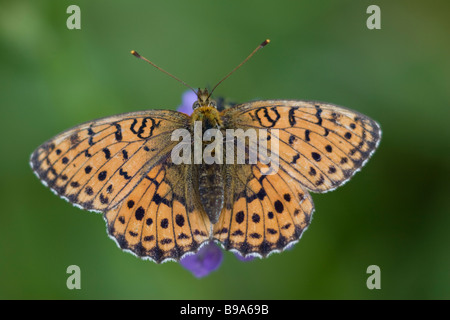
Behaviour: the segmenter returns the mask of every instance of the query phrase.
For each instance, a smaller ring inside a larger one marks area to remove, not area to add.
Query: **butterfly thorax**
[[[202,157],[202,163],[195,165],[194,172],[194,180],[197,185],[195,186],[198,191],[198,197],[209,219],[213,224],[217,222],[223,207],[224,201],[224,182],[222,170],[222,165],[214,163],[208,165]],[[202,138],[206,130],[213,129],[222,130],[222,123],[219,112],[215,106],[215,102],[209,99],[207,88],[203,91],[199,90],[198,99],[194,106],[194,110],[191,119],[191,128],[193,133],[195,123],[201,123],[202,130],[201,134]],[[213,141],[202,141],[202,155],[204,148]]]
[[[205,106],[203,107],[199,107],[193,111],[191,119],[191,127],[193,127],[196,121],[202,122],[202,127],[205,131],[214,128],[219,129],[222,127],[222,123],[219,112],[215,107],[209,106]]]

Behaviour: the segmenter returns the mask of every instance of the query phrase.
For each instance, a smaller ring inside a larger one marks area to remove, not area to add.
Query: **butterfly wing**
[[[228,181],[225,205],[218,222],[214,226],[214,237],[226,250],[236,251],[243,256],[253,255],[265,257],[274,252],[281,251],[286,247],[297,242],[308,226],[314,210],[313,202],[308,192],[299,183],[292,183],[292,178],[285,172],[280,170],[277,175],[262,175],[261,171],[265,166],[259,163],[252,165],[241,165],[227,166]]]
[[[108,231],[122,249],[128,250],[141,257],[147,257],[159,263],[168,259],[178,259],[186,252],[194,251],[209,238],[209,221],[192,193],[192,167],[182,165],[174,165],[171,160],[171,151],[178,141],[171,141],[171,135],[174,130],[189,127],[189,116],[178,112],[150,110],[108,117],[83,124],[66,131],[43,144],[32,154],[30,163],[37,177],[55,193],[77,206],[92,211],[103,212],[108,226]]]
[[[332,190],[349,180],[352,175],[362,167],[373,153],[379,142],[381,132],[378,124],[366,116],[350,110],[330,104],[304,101],[256,101],[225,110],[222,114],[226,128],[241,129],[279,129],[269,132],[277,137],[279,142],[279,168],[276,175],[261,175],[261,169],[267,167],[262,164],[226,166],[228,174],[228,197],[219,221],[214,228],[214,236],[225,248],[238,251],[242,255],[266,256],[272,252],[282,250],[291,243],[295,243],[309,224],[314,210],[314,206],[308,191],[323,192]],[[269,152],[274,151],[268,145]]]
[[[133,190],[116,208],[106,211],[104,217],[107,222],[109,235],[116,240],[119,247],[140,257],[150,259],[158,263],[170,260],[178,261],[185,253],[197,251],[203,243],[208,242],[211,226],[209,220],[195,196],[196,192],[192,189],[192,166],[183,164],[174,165],[169,157],[153,167],[145,177]]]
[[[281,100],[271,100],[267,101],[257,101],[237,106],[224,112],[224,117],[230,120],[230,127],[247,129],[251,128],[278,129],[280,143],[279,148],[280,168],[309,190],[315,192],[325,192],[333,190],[347,181],[363,166],[377,148],[381,135],[380,127],[375,121],[364,115],[348,109],[331,104],[311,101]]]
[[[169,111],[145,111],[114,116],[88,122],[68,130],[49,140],[35,150],[31,157],[30,163],[35,173],[41,181],[58,195],[78,206],[88,210],[102,211],[115,206],[140,182],[151,167],[169,155],[171,149],[176,142],[171,141],[170,136],[173,130],[187,126],[188,117],[180,113]]]

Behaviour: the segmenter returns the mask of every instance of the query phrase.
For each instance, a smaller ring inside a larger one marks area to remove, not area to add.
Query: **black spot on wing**
[[[116,129],[115,133],[115,137],[116,141],[122,141],[122,132],[121,125],[119,124],[115,124]]]
[[[138,221],[142,220],[145,214],[145,210],[141,205],[135,212],[135,217],[137,221],[138,219]]]
[[[317,162],[319,162],[321,160],[321,156],[320,154],[316,152],[312,152],[311,155],[313,159]]]
[[[321,116],[322,110],[319,105],[315,105],[316,111],[315,117],[316,115],[318,122],[317,120],[317,125],[321,126],[322,124],[322,120]]]
[[[119,175],[123,176],[124,178],[124,179],[128,180],[131,179],[131,176],[127,175],[129,174],[121,168],[119,170]]]
[[[276,107],[259,107],[255,112],[255,116],[261,126],[266,128],[270,128],[274,127],[280,118],[280,114],[278,112]],[[270,110],[270,115],[269,113]]]
[[[111,158],[111,153],[109,149],[107,148],[105,148],[102,150],[105,156],[106,161],[107,160]]]
[[[290,125],[293,126],[296,124],[295,113],[295,111],[299,108],[297,107],[293,107],[289,109],[288,118]]]
[[[236,215],[235,217],[235,221],[239,224],[240,224],[244,221],[245,215],[243,211],[239,211]]]
[[[305,132],[305,141],[310,141],[310,130],[306,129]]]
[[[101,171],[103,172],[100,172],[98,176],[98,180],[101,181],[105,180],[107,176],[107,172],[105,171]]]

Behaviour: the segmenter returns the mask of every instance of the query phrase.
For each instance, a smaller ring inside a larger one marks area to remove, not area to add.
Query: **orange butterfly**
[[[185,255],[195,252],[203,245],[214,239],[228,250],[236,251],[243,256],[265,257],[274,252],[278,252],[297,242],[310,223],[314,207],[309,191],[322,193],[333,190],[347,181],[363,166],[378,146],[381,135],[380,126],[367,116],[329,103],[295,100],[269,100],[248,102],[220,111],[210,97],[212,92],[199,90],[192,115],[166,110],[150,110],[113,116],[85,123],[63,132],[38,147],[31,156],[31,166],[39,179],[55,193],[80,208],[103,213],[109,235],[116,241],[119,247],[140,257],[159,262],[178,260]],[[277,174],[265,175],[261,173],[262,163],[224,164],[174,164],[170,154],[178,142],[171,139],[172,133],[178,129],[188,130],[192,136],[194,121],[201,121],[204,129],[214,127],[222,131],[229,129],[277,129],[279,168]],[[267,39],[233,71],[238,68],[269,41]],[[153,64],[133,51],[134,55]]]

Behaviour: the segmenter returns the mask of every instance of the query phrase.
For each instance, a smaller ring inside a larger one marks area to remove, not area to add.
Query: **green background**
[[[449,121],[450,117],[449,1],[150,1],[41,1],[3,1],[0,5],[1,178],[0,267],[0,298],[51,299],[374,299],[450,299]],[[55,196],[37,180],[28,164],[29,156],[36,147],[58,133],[81,122],[119,113],[155,108],[176,109],[186,89],[172,79],[129,54],[134,49],[196,88],[213,85],[267,37],[273,41],[216,90],[216,94],[240,102],[258,99],[311,99],[330,102],[357,110],[377,120],[384,131],[380,147],[364,169],[343,187],[331,193],[313,196],[316,210],[311,226],[293,250],[273,255],[266,259],[243,263],[227,252],[219,270],[202,279],[197,279],[176,263],[155,264],[122,252],[106,235],[104,221],[100,215],[81,211]],[[381,31],[366,28],[367,8],[372,3],[381,7]],[[66,9],[72,3],[81,7],[81,30],[68,30]],[[371,264],[381,267],[381,290],[370,290],[366,287],[367,269]],[[81,267],[81,290],[68,290],[66,268],[74,264]]]

